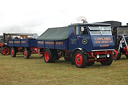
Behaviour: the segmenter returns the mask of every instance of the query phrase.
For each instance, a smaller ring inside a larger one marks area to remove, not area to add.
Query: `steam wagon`
[[[4,32],[2,36],[1,34],[0,43],[0,48],[1,46],[0,53],[3,55],[9,55],[10,53],[10,49],[7,45],[7,37],[5,33]]]
[[[122,23],[117,21],[106,21],[102,23],[107,23],[111,24],[112,29],[112,33],[114,41],[114,46],[118,53],[117,54],[116,60],[117,59],[118,61],[121,57],[121,55],[125,55],[127,59],[128,57],[128,24],[123,26],[122,27]]]
[[[12,47],[11,48],[11,56],[16,56],[16,53],[17,47],[23,48],[24,49],[24,53],[23,53],[25,58],[29,58],[30,54],[34,51],[44,57],[44,61],[47,63],[52,63],[56,61],[54,60],[59,60],[59,59],[62,55],[66,61],[71,61],[71,63],[76,65],[76,67],[81,68],[85,67],[85,66],[94,64],[94,61],[100,62],[103,65],[111,65],[113,61],[114,51],[114,44],[112,35],[111,31],[111,27],[110,24],[96,23],[88,24],[90,23],[75,23],[77,24],[72,24],[68,26],[63,27],[51,28],[47,29],[42,35],[37,38],[37,40],[24,39],[20,39],[14,40],[10,39],[8,42],[8,46]]]
[[[116,27],[113,31],[113,35],[115,43],[115,49],[118,51],[116,59],[119,60],[121,57],[121,55],[125,55],[127,59],[128,57],[128,26],[120,26]]]

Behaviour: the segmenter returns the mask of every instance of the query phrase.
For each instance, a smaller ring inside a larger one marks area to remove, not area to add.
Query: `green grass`
[[[103,66],[99,63],[97,62],[93,65],[92,66],[88,66],[85,68],[77,68],[73,65],[70,64],[70,62],[67,62],[62,58],[54,63],[45,63],[44,60],[37,55],[33,55],[29,58],[31,59],[24,59],[22,55],[17,55],[17,57],[13,58],[9,56],[4,56],[0,54],[0,85],[127,85],[128,83],[128,59],[127,59],[123,56],[124,58],[115,62],[115,61],[109,66]]]

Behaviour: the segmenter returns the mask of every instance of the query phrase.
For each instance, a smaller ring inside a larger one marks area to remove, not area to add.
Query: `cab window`
[[[85,27],[81,27],[80,32],[81,35],[86,34],[88,34],[87,28]]]
[[[109,26],[89,26],[91,36],[92,35],[112,35],[111,31],[111,27]]]

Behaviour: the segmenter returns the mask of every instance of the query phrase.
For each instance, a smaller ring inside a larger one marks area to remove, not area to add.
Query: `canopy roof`
[[[41,35],[36,39],[38,40],[64,40],[68,38],[68,27],[60,27],[56,28],[49,28]]]

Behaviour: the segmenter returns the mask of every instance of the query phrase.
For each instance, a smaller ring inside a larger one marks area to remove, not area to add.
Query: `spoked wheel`
[[[111,65],[113,61],[113,56],[111,54],[109,58],[106,59],[108,60],[101,61],[99,62],[103,65]]]
[[[23,54],[24,52],[24,57],[25,59],[29,59],[30,55],[30,50],[27,48],[25,48]]]
[[[15,48],[11,48],[11,57],[16,57],[16,52]]]
[[[74,57],[73,61],[74,60],[76,67],[80,68],[84,68],[87,64],[87,56],[82,53],[82,52],[78,50],[78,51],[75,52],[73,56]]]
[[[5,55],[9,55],[10,53],[10,48],[6,47],[2,47],[4,48],[1,48],[1,54]]]
[[[56,58],[54,51],[55,50],[45,49],[44,54],[44,61],[47,63],[51,63],[55,62]]]

